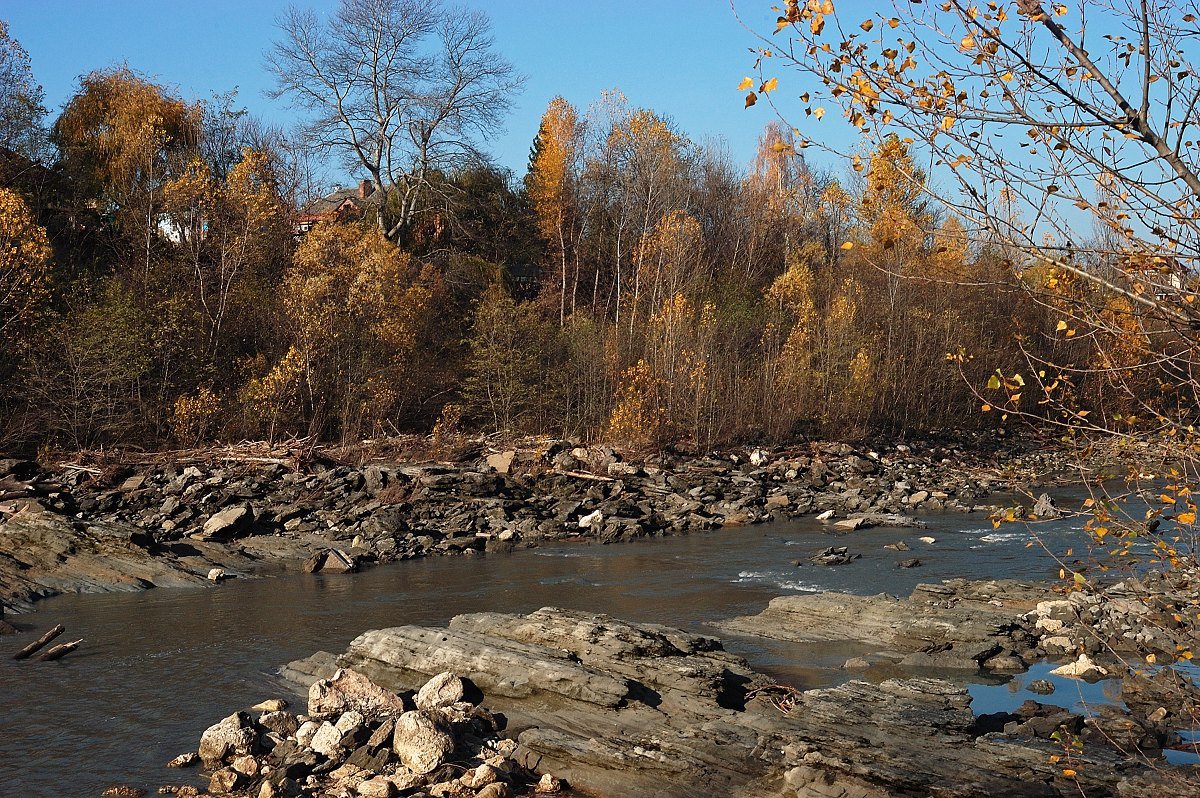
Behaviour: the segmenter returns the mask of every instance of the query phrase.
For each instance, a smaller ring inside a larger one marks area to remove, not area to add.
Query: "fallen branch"
[[[33,654],[65,631],[65,627],[60,624],[55,626],[33,642],[18,651],[13,657],[14,660],[23,660],[28,658]]]
[[[42,662],[57,660],[79,647],[84,641],[84,639],[79,639],[74,641],[55,646],[39,656],[35,661]]]

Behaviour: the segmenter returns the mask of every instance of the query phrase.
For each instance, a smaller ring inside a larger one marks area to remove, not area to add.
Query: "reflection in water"
[[[351,576],[300,575],[283,578],[227,582],[218,587],[56,598],[23,621],[41,630],[58,621],[87,644],[58,663],[0,662],[0,794],[29,796],[94,795],[111,784],[125,782],[149,788],[196,777],[161,768],[172,756],[196,746],[201,730],[224,715],[287,689],[271,675],[280,664],[320,649],[340,651],[363,630],[406,624],[443,624],[455,614],[482,611],[527,612],[546,605],[599,612],[630,620],[663,623],[711,633],[705,623],[760,611],[773,596],[810,588],[907,595],[916,583],[949,578],[1049,578],[1058,568],[1036,549],[1026,549],[1024,535],[992,537],[979,516],[946,515],[930,519],[931,530],[872,529],[838,539],[863,557],[850,565],[834,568],[791,564],[832,543],[826,528],[811,520],[611,546],[580,544],[483,557],[446,558],[402,563]],[[804,688],[843,679],[837,666],[863,649],[852,645],[821,646],[727,639],[727,646],[760,668]],[[903,538],[913,549],[900,554],[881,547]],[[896,561],[916,556],[922,568],[897,569]],[[916,540],[927,533],[938,540],[930,546]]]

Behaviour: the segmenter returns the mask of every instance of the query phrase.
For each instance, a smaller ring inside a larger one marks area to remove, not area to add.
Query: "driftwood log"
[[[79,647],[84,641],[84,639],[79,639],[74,641],[57,645],[53,647],[37,657],[35,661],[42,662],[57,660]]]
[[[60,635],[65,631],[65,627],[60,624],[55,626],[40,637],[17,652],[13,657],[14,660],[23,660],[28,658],[51,641]]]

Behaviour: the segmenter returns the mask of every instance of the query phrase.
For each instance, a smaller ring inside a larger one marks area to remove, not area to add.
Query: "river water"
[[[195,779],[195,773],[164,770],[165,761],[194,748],[204,728],[233,711],[276,695],[302,704],[274,674],[279,665],[321,649],[338,652],[363,630],[406,624],[442,624],[456,614],[479,611],[527,612],[548,605],[598,612],[629,620],[662,623],[719,635],[708,623],[761,610],[772,597],[790,592],[820,590],[907,595],[917,583],[953,577],[1047,579],[1057,576],[1058,565],[1037,546],[1029,547],[1030,533],[1016,524],[995,531],[984,516],[952,514],[928,517],[929,530],[872,529],[834,538],[822,524],[810,519],[668,539],[645,540],[609,546],[572,543],[485,557],[440,558],[399,563],[354,575],[298,575],[226,582],[216,587],[57,597],[40,604],[37,613],[16,619],[35,633],[62,622],[68,639],[87,638],[82,649],[55,663],[14,662],[0,651],[0,796],[93,796],[112,784],[125,783],[148,788]],[[849,646],[749,642],[721,634],[730,649],[749,658],[754,666],[803,688],[833,683],[845,677],[836,667],[858,651]],[[792,566],[828,545],[847,545],[863,559],[842,567]],[[1078,532],[1067,522],[1039,532],[1052,549],[1063,549]],[[887,551],[882,545],[904,539],[912,551]],[[922,567],[898,569],[898,560],[919,557]],[[33,634],[1,639],[15,650]],[[935,544],[920,543],[922,534],[936,538]]]

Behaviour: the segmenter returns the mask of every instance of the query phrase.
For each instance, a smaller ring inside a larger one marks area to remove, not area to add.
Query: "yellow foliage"
[[[195,394],[179,396],[174,403],[170,424],[172,432],[176,439],[187,445],[195,445],[201,442],[210,430],[220,411],[220,400],[213,391],[206,387],[202,387]]]
[[[639,360],[637,364],[629,368],[622,374],[616,405],[609,419],[608,433],[616,439],[643,446],[652,445],[661,441],[666,433],[669,417],[663,404],[664,381],[656,375],[645,360]]]
[[[31,322],[49,297],[50,270],[52,254],[46,232],[37,222],[21,196],[7,189],[0,188],[0,341],[4,340],[10,332]]]
[[[575,108],[562,97],[554,97],[542,118],[538,134],[536,156],[532,163],[526,185],[529,198],[533,206],[540,232],[548,241],[558,240],[566,209],[571,172],[576,155],[580,125]]]

